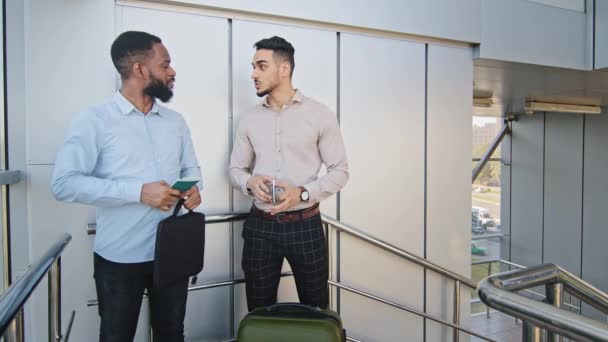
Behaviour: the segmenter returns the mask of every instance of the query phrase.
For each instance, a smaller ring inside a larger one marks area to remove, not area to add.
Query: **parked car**
[[[475,243],[473,241],[471,244],[471,253],[475,255],[486,255],[487,248],[483,247],[477,247]]]
[[[490,227],[494,227],[497,225],[496,221],[491,215],[488,209],[487,208],[479,207],[472,207],[472,213],[477,216],[479,220],[481,225],[484,229]]]
[[[474,212],[472,212],[472,219],[471,223],[472,227],[472,232],[475,234],[480,234],[485,232],[486,231],[486,227],[483,226],[479,217],[478,213]]]

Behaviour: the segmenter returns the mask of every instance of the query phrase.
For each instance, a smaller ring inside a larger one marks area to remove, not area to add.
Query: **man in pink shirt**
[[[230,176],[233,186],[254,199],[250,214],[245,222],[243,231],[244,245],[242,264],[246,279],[248,309],[275,304],[283,260],[287,259],[293,271],[300,301],[305,304],[326,308],[328,304],[328,259],[327,248],[319,210],[319,202],[334,194],[344,187],[349,178],[347,158],[340,129],[335,115],[328,107],[305,96],[292,86],[291,79],[295,65],[293,45],[277,36],[257,42],[254,46],[256,50],[252,63],[253,69],[252,75],[257,95],[264,98],[262,102],[242,115],[238,127],[230,162]],[[328,173],[321,177],[317,175],[324,163]]]

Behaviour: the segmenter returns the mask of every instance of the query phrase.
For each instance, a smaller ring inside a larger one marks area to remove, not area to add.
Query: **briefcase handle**
[[[180,198],[177,203],[176,205],[173,214],[171,215],[175,217],[177,216],[185,201],[185,199],[181,198]],[[194,212],[190,209],[187,210],[191,213]]]
[[[296,308],[305,310],[311,312],[319,312],[323,311],[320,308],[294,302],[288,302],[286,303],[278,303],[271,305],[266,308],[266,311],[274,311],[278,310],[282,308]]]

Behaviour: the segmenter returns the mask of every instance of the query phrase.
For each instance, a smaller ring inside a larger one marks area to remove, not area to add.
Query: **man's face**
[[[144,89],[144,93],[152,97],[160,99],[163,103],[169,101],[173,95],[173,89],[175,81],[176,71],[170,66],[171,60],[168,51],[162,43],[153,44],[153,55],[147,59],[145,66],[148,72],[147,79],[148,83]]]
[[[270,93],[279,86],[281,79],[281,68],[284,66],[273,59],[273,50],[261,49],[256,51],[252,63],[253,71],[251,76],[254,81],[254,85],[256,89],[256,93],[260,98]]]

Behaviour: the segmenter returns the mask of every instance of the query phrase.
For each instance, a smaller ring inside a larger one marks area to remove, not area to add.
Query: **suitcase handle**
[[[299,303],[291,302],[287,302],[289,303],[278,303],[268,306],[265,310],[270,312],[271,311],[280,310],[278,309],[285,308],[290,308],[288,307],[303,309],[310,312],[319,312],[323,311],[320,308],[307,305]]]
[[[180,198],[177,203],[176,205],[173,213],[172,216],[176,217],[182,207],[185,201],[183,198]],[[192,213],[193,211],[189,209],[188,208],[189,213]]]

